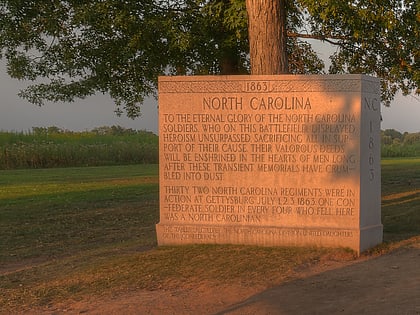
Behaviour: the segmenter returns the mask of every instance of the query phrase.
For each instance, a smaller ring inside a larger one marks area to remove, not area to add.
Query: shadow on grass
[[[50,261],[73,255],[81,255],[85,252],[93,251],[103,248],[109,250],[115,248],[126,247],[126,244],[137,244],[137,246],[156,246],[155,225],[158,220],[158,183],[150,183],[133,185],[129,183],[118,187],[95,189],[89,189],[82,191],[54,192],[25,197],[3,199],[0,211],[0,273],[5,269],[10,270],[15,263],[18,268],[25,264],[30,265],[36,262]]]
[[[382,199],[382,220],[384,227],[384,242],[397,242],[420,234],[420,189],[416,189],[386,196]]]
[[[418,262],[420,258],[420,248],[403,248],[393,253],[353,264],[339,269],[327,271],[316,275],[282,284],[257,294],[217,313],[217,315],[230,314],[420,314],[420,273],[418,267]]]

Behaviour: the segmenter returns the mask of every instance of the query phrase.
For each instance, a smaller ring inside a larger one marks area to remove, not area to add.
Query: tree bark
[[[288,73],[287,40],[286,17],[286,0],[246,0],[246,4],[248,16],[248,25],[250,52],[251,74],[264,75]]]

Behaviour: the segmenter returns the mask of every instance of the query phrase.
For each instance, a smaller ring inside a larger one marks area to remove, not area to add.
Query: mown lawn
[[[154,225],[158,219],[158,165],[153,165],[132,166],[75,168],[4,171],[0,171],[0,232],[2,236],[0,242],[0,266],[27,259],[44,258],[77,253],[82,250],[91,250],[105,246],[120,247],[126,243],[152,246],[155,242],[152,232],[144,234],[145,229],[154,229]]]
[[[125,166],[0,171],[0,313],[23,312],[33,307],[43,306],[71,299],[77,300],[93,295],[104,295],[140,289],[172,288],[197,281],[208,281],[212,283],[239,283],[247,285],[258,284],[268,286],[288,277],[303,265],[316,264],[329,259],[342,260],[354,259],[354,253],[344,249],[296,248],[266,248],[247,246],[215,246],[211,245],[171,247],[156,247],[155,225],[159,220],[158,189],[158,165],[131,165]],[[399,241],[420,235],[420,159],[404,160],[383,160],[382,177],[383,204],[382,208],[385,244],[366,254],[381,253],[399,245]]]
[[[382,222],[384,226],[384,242],[394,242],[406,239],[410,237],[420,235],[420,158],[415,158],[411,159],[386,159],[382,161]]]

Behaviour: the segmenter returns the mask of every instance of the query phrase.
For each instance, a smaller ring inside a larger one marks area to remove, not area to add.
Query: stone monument
[[[380,171],[380,87],[378,79],[362,75],[272,75],[266,76],[181,76],[159,77],[160,221],[156,226],[159,245],[203,243],[226,244],[247,244],[267,246],[306,246],[349,247],[359,253],[382,242]]]

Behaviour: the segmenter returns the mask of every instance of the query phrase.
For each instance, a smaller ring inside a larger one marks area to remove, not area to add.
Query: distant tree
[[[402,141],[404,136],[402,133],[394,129],[387,129],[383,132],[384,136],[389,136],[392,140],[397,139],[400,141]]]
[[[420,132],[416,133],[409,133],[404,136],[403,144],[406,145],[413,145],[415,144],[420,145]]]
[[[35,135],[46,135],[44,136],[55,134],[60,134],[66,132],[66,131],[58,127],[54,126],[51,126],[47,127],[32,127],[32,133]]]
[[[111,134],[111,127],[107,126],[100,126],[102,127],[97,127],[93,129],[92,128],[92,133],[94,133],[96,135],[107,135]]]
[[[35,135],[39,135],[37,136],[43,135],[47,135],[48,133],[48,128],[44,127],[32,127],[32,133]]]
[[[257,1],[253,0],[181,0],[177,1],[159,0],[40,0],[36,1],[2,0],[0,4],[0,57],[7,59],[7,71],[12,78],[36,81],[19,95],[40,106],[46,101],[61,101],[68,102],[97,93],[108,93],[115,102],[117,113],[125,112],[130,117],[138,117],[144,97],[155,94],[158,76],[164,74],[224,74],[247,73],[252,67],[252,73],[322,73],[323,64],[306,39],[314,39],[329,43],[338,48],[332,57],[331,73],[364,73],[378,76],[383,79],[383,99],[388,103],[399,89],[405,94],[413,92],[419,93],[420,71],[419,34],[419,2],[414,0],[296,0]],[[267,31],[268,37],[261,36]]]
[[[388,145],[392,144],[392,138],[390,136],[386,135],[383,135],[382,133],[381,140],[381,144],[384,145]]]
[[[48,135],[49,134],[58,134],[66,132],[62,129],[58,127],[54,126],[51,126],[47,128]]]

